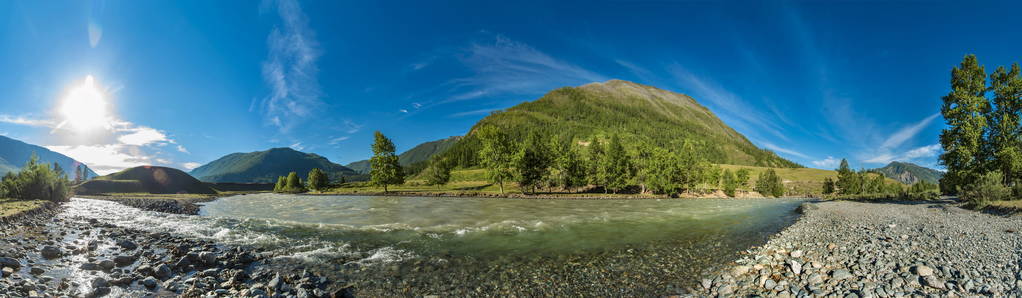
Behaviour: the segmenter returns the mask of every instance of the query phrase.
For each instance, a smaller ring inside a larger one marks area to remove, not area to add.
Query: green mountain
[[[171,168],[154,166],[141,166],[128,169],[115,173],[93,179],[75,187],[75,194],[127,193],[177,194],[216,194],[217,192],[201,181],[180,170]]]
[[[289,148],[274,148],[264,151],[245,153],[235,153],[224,156],[216,160],[192,170],[190,174],[205,182],[260,183],[276,183],[278,176],[286,176],[289,172],[296,171],[304,180],[311,169],[318,168],[328,173],[331,179],[338,179],[342,176],[348,176],[357,175],[354,171],[346,167],[336,164],[317,154],[300,152]]]
[[[921,181],[925,181],[929,183],[938,184],[944,173],[940,171],[920,166],[912,163],[895,161],[881,168],[873,169],[876,171],[883,174],[887,177],[901,182],[907,184],[912,184]]]
[[[452,137],[420,144],[411,149],[404,152],[399,155],[399,163],[404,167],[409,167],[427,161],[433,156],[444,152],[450,148],[460,140],[461,136],[452,136]],[[369,160],[361,160],[345,165],[349,168],[360,174],[368,174],[370,170]]]
[[[64,155],[36,145],[28,144],[24,142],[3,136],[0,136],[0,175],[6,174],[7,172],[16,171],[22,166],[27,163],[33,154],[38,156],[40,162],[53,164],[55,162],[61,166],[65,171],[70,179],[74,179],[75,175],[74,172],[77,167],[84,164]],[[86,166],[88,178],[97,177],[98,175]]]
[[[612,135],[619,135],[629,149],[639,142],[645,142],[673,150],[679,150],[685,141],[693,143],[699,154],[714,163],[756,166],[793,168],[802,166],[778,156],[773,152],[756,147],[745,137],[724,123],[705,107],[686,95],[626,81],[612,80],[601,83],[593,83],[578,87],[567,87],[553,90],[537,100],[520,104],[502,111],[495,112],[478,122],[464,138],[444,154],[449,158],[453,158],[462,167],[477,166],[476,155],[481,145],[472,133],[484,125],[495,125],[521,141],[526,134],[536,132],[545,136],[569,138],[582,145],[596,137],[605,140]]]

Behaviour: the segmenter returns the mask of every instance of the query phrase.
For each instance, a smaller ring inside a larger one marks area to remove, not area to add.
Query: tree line
[[[9,172],[0,179],[0,198],[4,198],[20,200],[36,200],[65,201],[69,198],[71,193],[70,184],[67,175],[57,162],[52,164],[39,162],[37,156],[33,154],[29,161],[17,172]]]
[[[951,91],[942,98],[941,113],[947,124],[940,134],[940,142],[944,151],[939,158],[940,162],[948,170],[940,182],[941,191],[948,194],[957,194],[968,201],[979,202],[1017,198],[1022,196],[1022,120],[1022,77],[1019,64],[1015,63],[1009,69],[1001,65],[988,75],[984,66],[980,65],[975,55],[966,55],[958,66],[951,70]]]
[[[314,168],[307,174],[307,181],[303,183],[303,182],[297,173],[293,171],[286,176],[279,176],[277,181],[272,192],[281,193],[302,193],[310,190],[319,191],[325,190],[329,187],[330,183],[328,176],[325,172],[318,168]]]
[[[838,176],[836,180],[829,177],[824,179],[822,193],[825,195],[835,195],[858,196],[866,195],[873,196],[886,196],[905,195],[909,194],[918,195],[935,190],[935,185],[921,181],[913,184],[907,192],[903,185],[898,182],[887,182],[883,174],[875,171],[861,169],[857,171],[851,169],[846,159],[842,159],[836,172]]]

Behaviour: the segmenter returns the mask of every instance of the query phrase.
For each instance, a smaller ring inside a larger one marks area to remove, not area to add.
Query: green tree
[[[494,126],[485,126],[479,129],[478,137],[482,145],[478,155],[481,163],[487,171],[487,176],[490,182],[497,183],[500,189],[500,193],[504,195],[504,182],[515,178],[515,155],[517,149],[512,139],[502,130]]]
[[[595,135],[593,139],[588,145],[586,165],[588,172],[589,183],[596,186],[606,186],[606,171],[605,166],[607,165],[603,162],[605,159],[605,154],[603,146]]]
[[[724,169],[722,175],[723,191],[727,196],[732,197],[736,197],[736,191],[738,184],[737,178],[734,173],[727,169]]]
[[[16,174],[12,172],[7,173],[0,181],[0,197],[11,198],[18,200],[36,200],[40,199],[54,201],[66,201],[70,196],[70,188],[66,173],[58,172],[59,166],[55,169],[48,163],[40,163],[37,156],[33,154],[30,159]]]
[[[755,191],[756,191],[765,196],[782,197],[785,191],[782,179],[779,177],[773,169],[769,169],[760,174],[756,182]]]
[[[994,171],[980,174],[976,181],[967,184],[962,187],[961,197],[968,202],[975,204],[983,204],[990,201],[1007,200],[1012,194],[1012,189],[1002,184],[1003,177],[1000,171]]]
[[[651,192],[669,194],[676,192],[680,188],[679,181],[683,180],[684,173],[683,173],[681,161],[678,155],[663,148],[659,147],[650,147],[650,157],[643,167],[643,171],[647,171],[645,182]]]
[[[374,142],[372,146],[373,155],[370,160],[370,177],[372,184],[379,186],[383,186],[385,192],[389,192],[388,185],[404,184],[404,173],[398,161],[398,157],[395,153],[395,147],[392,141],[386,137],[381,132],[376,131],[374,135]]]
[[[304,186],[300,178],[296,172],[290,172],[287,177],[285,186],[284,190],[285,192],[294,193],[304,192],[305,190]]]
[[[1022,114],[1022,73],[1018,64],[1014,63],[1009,71],[1002,67],[998,67],[990,76],[991,85],[990,89],[993,93],[994,109],[987,118],[988,124],[988,136],[992,159],[993,169],[1000,170],[1003,174],[1004,183],[1009,186],[1018,184],[1022,178],[1022,122],[1020,118]]]
[[[525,145],[520,147],[515,162],[518,182],[523,191],[531,188],[532,192],[535,193],[537,184],[539,184],[549,172],[550,161],[549,152],[538,133],[532,133],[527,139]]]
[[[835,170],[838,172],[837,182],[835,183],[837,190],[840,194],[850,194],[854,191],[857,178],[858,178],[856,174],[849,166],[847,160],[843,158],[840,163],[839,168]]]
[[[750,178],[750,173],[748,169],[739,169],[736,173],[737,184],[741,187],[745,187],[747,184]]]
[[[308,186],[310,189],[318,191],[326,189],[329,183],[329,180],[327,174],[318,168],[314,168],[308,173],[307,180]]]
[[[440,156],[437,156],[430,161],[430,165],[422,172],[428,185],[435,185],[439,191],[440,186],[448,184],[449,183],[454,162]]]
[[[822,194],[831,194],[835,193],[836,189],[834,180],[832,178],[828,177],[824,179]]]
[[[632,164],[631,159],[628,155],[619,137],[615,135],[612,136],[608,145],[606,153],[603,159],[604,176],[606,187],[616,193],[628,186],[628,182],[631,181],[634,172],[634,168]]]
[[[990,104],[985,95],[987,91],[985,69],[979,63],[975,55],[966,55],[958,67],[953,68],[951,72],[951,90],[942,100],[941,114],[947,123],[947,127],[941,131],[940,142],[944,151],[940,156],[940,163],[946,167],[947,171],[941,181],[941,186],[944,191],[952,193],[969,182],[976,179],[981,172],[985,160],[983,147],[984,133],[987,124],[986,115],[991,109]]]
[[[570,190],[582,186],[586,183],[586,170],[584,162],[577,148],[570,139],[565,140],[554,138],[551,146],[552,150],[555,154],[552,164],[553,171],[551,177],[555,184]]]
[[[286,177],[284,176],[279,176],[274,188],[273,192],[283,192],[286,186]]]

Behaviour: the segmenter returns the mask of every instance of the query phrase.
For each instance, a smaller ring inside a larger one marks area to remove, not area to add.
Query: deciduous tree
[[[942,100],[941,114],[947,123],[947,127],[941,131],[940,140],[944,152],[940,156],[940,163],[946,167],[947,171],[941,181],[941,188],[946,192],[956,192],[958,188],[977,178],[981,172],[984,162],[983,142],[984,138],[984,132],[988,123],[985,116],[990,110],[990,105],[985,96],[987,90],[985,69],[979,64],[975,55],[966,55],[958,67],[953,68],[951,72],[951,90]]]
[[[404,173],[398,161],[398,157],[395,153],[395,147],[392,141],[386,137],[381,132],[376,131],[374,135],[374,142],[372,146],[373,155],[370,160],[370,177],[373,184],[379,186],[383,186],[385,192],[389,192],[388,185],[404,184]]]

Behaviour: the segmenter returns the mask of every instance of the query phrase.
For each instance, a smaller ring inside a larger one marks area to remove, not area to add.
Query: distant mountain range
[[[428,161],[433,156],[444,152],[456,144],[461,138],[460,136],[452,136],[452,137],[420,144],[404,152],[399,155],[399,164],[404,167],[408,167],[419,163]],[[350,163],[345,166],[360,174],[368,174],[370,171],[370,165],[369,160],[363,160]]]
[[[6,174],[7,172],[16,171],[26,163],[27,163],[33,154],[38,156],[40,162],[53,164],[55,161],[67,173],[70,180],[75,178],[74,172],[78,165],[85,165],[80,162],[61,154],[40,146],[30,144],[0,135],[0,175]],[[97,177],[97,174],[86,166],[88,178]]]
[[[478,122],[465,137],[443,154],[463,167],[478,166],[477,153],[482,146],[473,133],[481,126],[492,125],[499,127],[517,141],[524,140],[527,134],[538,133],[545,136],[571,139],[580,144],[586,144],[594,138],[606,140],[613,135],[619,136],[627,148],[639,143],[645,143],[675,151],[681,150],[685,142],[691,143],[698,154],[712,163],[785,168],[795,168],[803,166],[780,157],[773,152],[756,147],[744,136],[727,125],[708,109],[686,95],[622,80],[611,80],[606,82],[557,89],[532,102],[525,102],[502,111],[497,111]]]
[[[294,171],[304,179],[313,168],[318,168],[326,172],[333,179],[338,179],[342,176],[353,176],[358,174],[351,169],[332,162],[318,154],[300,152],[289,148],[274,148],[269,150],[246,153],[235,153],[227,155],[195,169],[189,173],[203,182],[262,183],[275,183],[279,176],[285,176]]]
[[[115,173],[93,179],[75,187],[75,194],[126,193],[178,194],[217,194],[214,189],[182,171],[174,168],[151,166],[141,166],[131,168]]]
[[[907,184],[912,184],[921,181],[925,181],[929,183],[937,184],[944,174],[943,172],[906,162],[899,162],[895,161],[881,168],[873,169],[876,171],[883,174],[887,177],[901,182]]]

